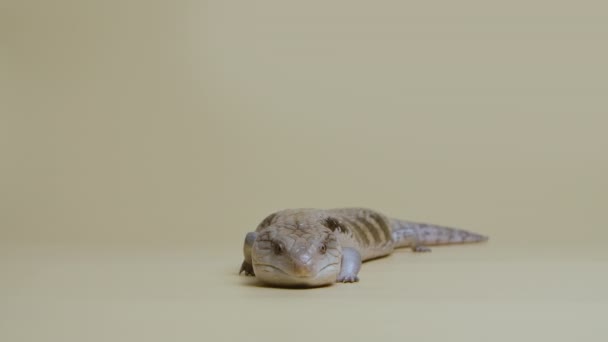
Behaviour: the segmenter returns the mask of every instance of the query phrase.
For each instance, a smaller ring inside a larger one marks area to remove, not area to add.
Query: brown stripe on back
[[[325,226],[333,231],[337,231],[341,233],[344,233],[347,229],[341,221],[335,218],[330,216],[331,217],[327,217],[323,222],[323,226],[324,224]]]
[[[363,216],[358,216],[357,218],[358,222],[362,223],[365,228],[372,234],[372,237],[376,245],[382,243],[381,237],[380,234],[379,227],[370,222],[367,217]]]
[[[369,246],[370,242],[368,237],[363,228],[360,226],[354,221],[353,221],[348,218],[344,217],[343,219],[348,225],[348,227],[359,242],[363,244],[365,246]]]
[[[387,242],[392,240],[392,235],[391,230],[387,223],[385,219],[378,214],[376,213],[372,213],[371,212],[370,217],[371,218],[376,221],[376,222],[380,228],[384,235],[385,239]]]

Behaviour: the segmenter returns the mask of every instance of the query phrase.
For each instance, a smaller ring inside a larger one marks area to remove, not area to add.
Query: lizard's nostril
[[[312,255],[308,253],[304,253],[306,254],[302,254],[298,255],[297,260],[304,264],[305,264],[309,263],[312,258]]]
[[[312,258],[312,253],[309,252],[309,247],[307,246],[298,246],[300,247],[296,248],[294,253],[293,254],[292,253],[294,262],[299,262],[305,264],[310,262]]]

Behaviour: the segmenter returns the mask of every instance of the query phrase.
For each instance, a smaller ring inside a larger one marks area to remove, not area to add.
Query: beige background
[[[602,1],[174,1],[0,1],[0,341],[111,341],[322,340],[547,341],[605,341],[608,279],[607,224],[608,172],[608,7]],[[241,260],[242,238],[269,212],[288,207],[338,207],[358,205],[374,208],[393,216],[459,226],[492,236],[484,245],[436,248],[431,255],[413,255],[407,251],[364,265],[359,284],[300,291],[263,288],[236,273]]]

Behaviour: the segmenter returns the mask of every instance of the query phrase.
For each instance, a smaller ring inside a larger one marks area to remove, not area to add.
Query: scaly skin
[[[392,219],[372,210],[362,208],[326,209],[288,209],[271,214],[260,223],[255,232],[248,233],[245,240],[244,251],[245,259],[242,264],[240,272],[256,277],[267,285],[289,287],[312,287],[326,285],[338,282],[357,282],[361,263],[368,260],[389,255],[397,247],[408,247],[417,252],[430,252],[428,245],[454,244],[485,241],[488,237],[458,229]]]

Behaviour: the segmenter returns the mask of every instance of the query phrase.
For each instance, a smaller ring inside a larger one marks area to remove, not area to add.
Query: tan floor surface
[[[527,250],[517,249],[497,242],[478,246],[436,248],[432,254],[414,255],[407,251],[400,251],[391,257],[364,264],[359,284],[337,284],[330,287],[306,290],[262,288],[254,279],[235,275],[241,257],[227,248],[138,250],[134,249],[85,250],[71,248],[3,249],[0,265],[3,275],[0,290],[4,295],[1,308],[3,341],[201,341],[232,340],[303,341],[333,339],[361,341],[380,340],[395,341],[407,339],[447,341],[569,341],[581,338],[590,341],[602,341],[607,335],[606,318],[608,278],[608,253],[598,245],[587,250],[570,248],[550,249],[541,247]]]

